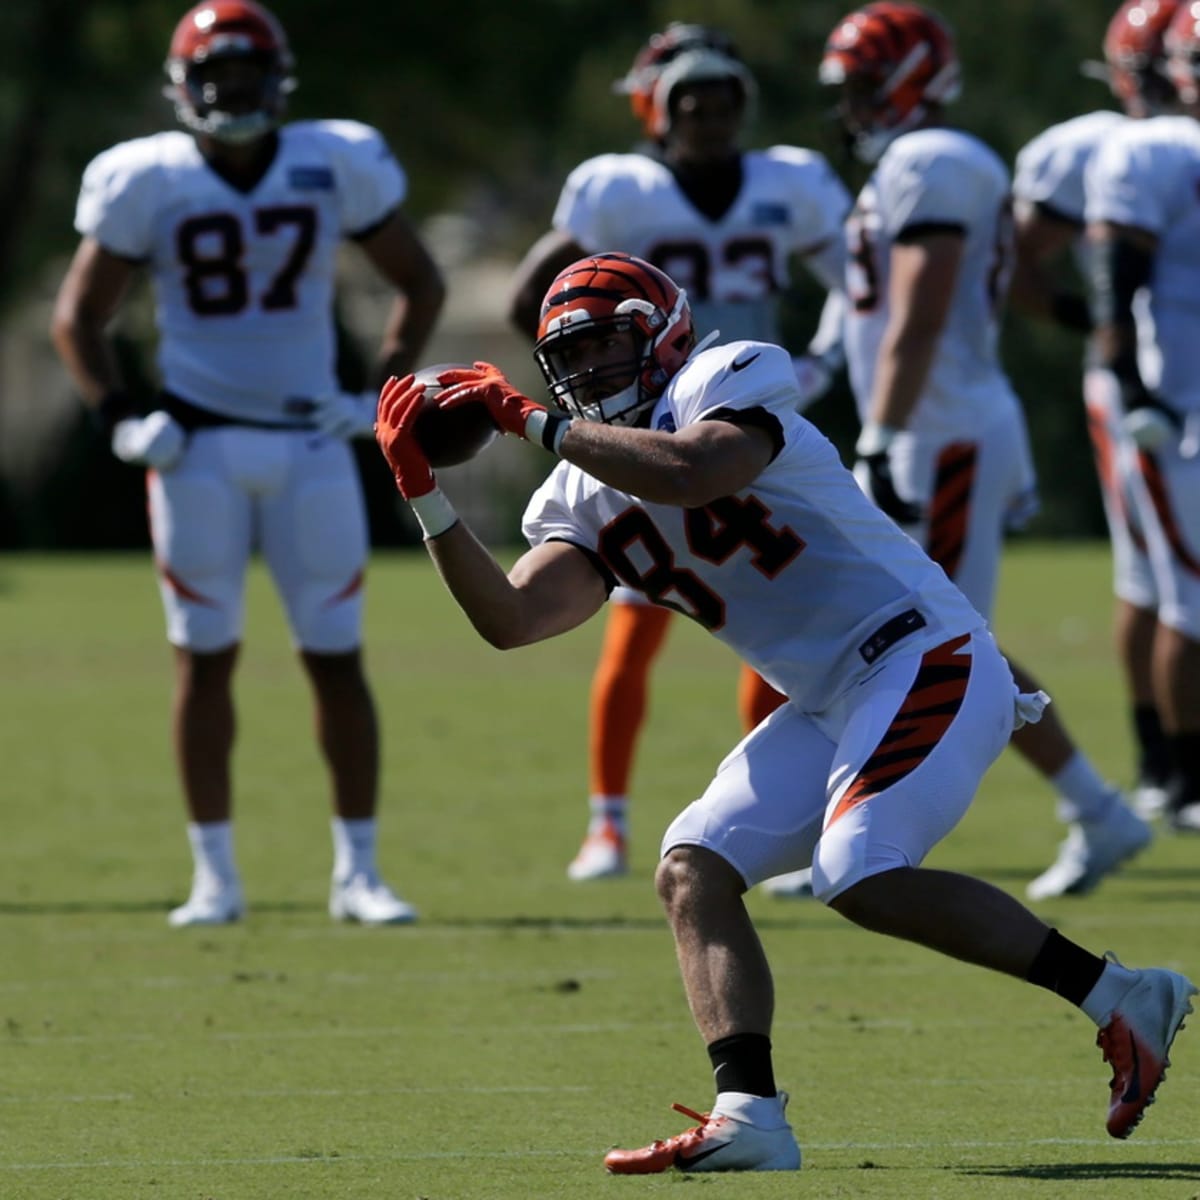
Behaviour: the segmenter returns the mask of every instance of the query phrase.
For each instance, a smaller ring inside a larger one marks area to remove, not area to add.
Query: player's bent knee
[[[719,894],[722,903],[741,895],[745,890],[745,884],[737,870],[718,854],[704,847],[684,844],[672,847],[661,859],[656,872],[656,889],[660,899],[669,912],[685,911],[703,904],[706,898]]]

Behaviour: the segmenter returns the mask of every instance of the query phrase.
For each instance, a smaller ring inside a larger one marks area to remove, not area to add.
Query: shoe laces
[[[697,1122],[695,1127],[685,1130],[664,1140],[655,1142],[655,1146],[668,1147],[678,1152],[696,1145],[701,1141],[704,1133],[711,1121],[711,1114],[698,1112],[686,1106],[673,1102],[672,1109]]]

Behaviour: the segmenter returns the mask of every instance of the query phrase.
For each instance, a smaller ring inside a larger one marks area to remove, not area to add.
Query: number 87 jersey
[[[236,189],[211,167],[188,132],[169,131],[115,145],[95,158],[85,171],[75,217],[76,229],[115,256],[147,265],[153,279],[160,341],[158,359],[163,388],[196,405],[241,420],[287,424],[286,398],[335,391],[335,332],[331,316],[338,245],[343,238],[367,235],[403,201],[406,177],[376,130],[353,121],[293,122],[280,129],[275,157],[260,180],[246,192]]]
[[[529,501],[522,529],[531,546],[561,540],[581,548],[609,585],[622,584],[696,620],[804,710],[817,710],[876,666],[894,643],[916,650],[939,645],[949,637],[981,628],[984,622],[940,568],[864,495],[829,441],[795,410],[797,386],[788,353],[776,345],[742,340],[693,354],[670,382],[650,413],[649,428],[670,433],[703,419],[751,423],[767,431],[776,443],[777,454],[747,489],[695,509],[650,503],[602,483],[567,461],[560,462]]]

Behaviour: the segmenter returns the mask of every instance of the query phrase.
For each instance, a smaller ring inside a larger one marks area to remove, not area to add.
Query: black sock
[[[1092,954],[1073,942],[1060,935],[1056,929],[1051,929],[1030,967],[1026,978],[1028,982],[1052,991],[1077,1006],[1081,1004],[1103,973],[1106,960]]]
[[[1141,781],[1156,784],[1165,784],[1170,775],[1171,765],[1171,754],[1167,739],[1162,727],[1157,708],[1151,704],[1136,704],[1133,709],[1133,722],[1139,753],[1139,776]]]
[[[770,1039],[766,1035],[754,1033],[740,1033],[719,1039],[707,1047],[718,1092],[739,1092],[762,1097],[774,1097],[777,1093],[772,1064]]]
[[[1176,808],[1200,801],[1200,732],[1181,732],[1168,735],[1173,765],[1171,805]]]

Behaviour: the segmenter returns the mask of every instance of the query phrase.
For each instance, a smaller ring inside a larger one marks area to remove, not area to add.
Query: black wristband
[[[567,416],[549,412],[541,433],[540,441],[544,448],[553,453],[558,453],[558,446],[565,431],[565,426],[570,425],[573,419]]]
[[[1084,333],[1090,333],[1094,327],[1087,302],[1082,295],[1068,292],[1055,292],[1050,299],[1050,313],[1055,322],[1069,329]]]
[[[136,409],[130,396],[123,390],[115,389],[105,394],[96,406],[90,410],[90,415],[95,427],[107,436],[111,436],[116,424],[125,418],[136,414]]]

